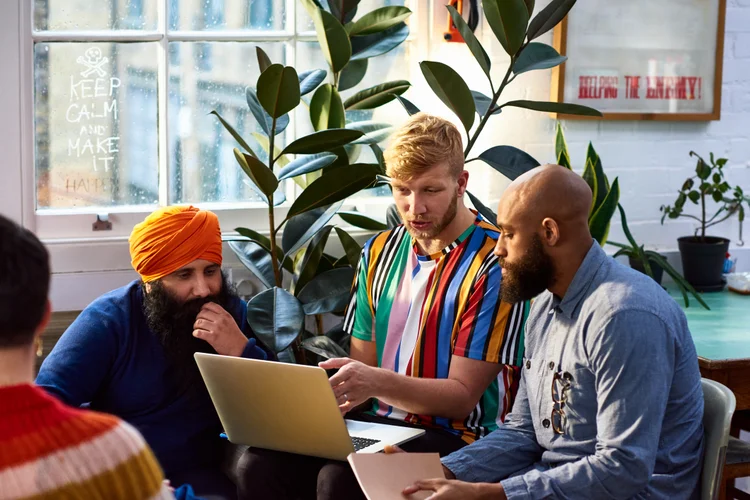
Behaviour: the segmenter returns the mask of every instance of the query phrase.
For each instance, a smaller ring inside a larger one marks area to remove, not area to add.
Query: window
[[[245,87],[255,84],[259,75],[254,48],[261,46],[274,62],[292,65],[300,72],[316,68],[327,69],[306,11],[294,0],[103,0],[34,0],[31,10],[33,29],[28,35],[34,56],[30,69],[33,86],[30,108],[33,114],[34,204],[37,233],[44,238],[92,238],[128,235],[133,223],[158,206],[173,203],[201,204],[218,212],[226,229],[249,223],[246,216],[257,208],[259,228],[265,228],[265,211],[234,160],[235,141],[208,112],[218,110],[257,151],[264,149],[252,135],[261,131],[246,106]],[[411,65],[403,62],[416,62],[416,2],[412,0],[411,38],[397,49],[370,61],[368,76],[359,88],[398,78],[415,79]],[[279,137],[280,146],[312,130],[303,105],[292,119],[292,125]],[[114,214],[121,223],[111,232],[92,233],[93,214]],[[384,5],[404,4],[404,0],[361,0],[361,13]],[[288,201],[298,192],[293,181],[284,185]],[[363,148],[359,161],[373,161],[369,148]],[[370,112],[362,111],[351,119],[375,119]],[[396,102],[379,119],[387,120],[389,112],[401,112]],[[381,189],[366,196],[389,193]]]

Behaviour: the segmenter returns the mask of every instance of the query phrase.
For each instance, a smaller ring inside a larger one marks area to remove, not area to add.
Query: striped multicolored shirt
[[[28,384],[0,388],[0,499],[50,499],[54,498],[79,499],[158,499],[175,498],[163,482],[162,470],[145,441],[134,428],[113,416],[66,407],[39,388]]]
[[[501,269],[493,252],[498,235],[497,229],[477,215],[475,222],[455,241],[438,253],[427,256],[419,255],[415,243],[403,226],[379,234],[366,243],[359,265],[352,295],[344,323],[345,330],[355,338],[376,343],[378,366],[404,375],[423,378],[448,378],[452,355],[504,365],[469,416],[463,420],[412,414],[378,400],[374,400],[373,413],[419,425],[447,429],[470,443],[496,429],[510,409],[517,388],[523,353],[523,330],[529,308],[528,302],[512,305],[500,301]]]

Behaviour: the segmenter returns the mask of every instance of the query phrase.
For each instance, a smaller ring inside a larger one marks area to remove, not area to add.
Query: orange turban
[[[144,282],[154,281],[170,274],[195,260],[202,259],[221,265],[222,261],[222,247],[220,227],[217,216],[212,212],[191,207],[173,206],[158,209],[148,216],[145,220],[134,227],[129,239],[131,260],[134,268],[140,275]]]

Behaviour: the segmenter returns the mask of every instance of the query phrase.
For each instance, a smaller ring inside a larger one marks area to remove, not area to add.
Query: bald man
[[[697,499],[703,449],[703,399],[696,353],[684,314],[674,300],[650,278],[608,258],[588,231],[588,212],[593,197],[588,186],[575,172],[550,164],[531,171],[512,182],[499,203],[498,220],[501,232],[495,251],[503,270],[502,300],[513,303],[535,297],[527,324],[524,365],[518,395],[504,425],[487,437],[442,459],[446,478],[424,480],[404,491],[433,490],[432,500],[496,498],[501,499],[599,499],[612,498]]]
[[[151,447],[173,486],[190,483],[199,496],[236,497],[236,488],[220,469],[226,442],[220,439],[221,425],[198,371],[192,354],[202,352],[266,359],[267,354],[258,347],[246,321],[246,305],[235,294],[222,273],[221,232],[216,214],[191,207],[166,207],[156,211],[135,227],[130,238],[130,250],[133,266],[141,278],[100,297],[87,307],[66,331],[43,364],[37,379],[39,385],[71,406],[82,406],[116,415],[137,428]]]

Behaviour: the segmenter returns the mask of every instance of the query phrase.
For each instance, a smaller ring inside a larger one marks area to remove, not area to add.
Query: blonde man
[[[333,359],[321,364],[322,368],[339,370],[330,380],[343,413],[372,400],[372,407],[353,418],[425,428],[426,435],[403,446],[408,451],[450,453],[492,432],[510,409],[515,392],[522,358],[522,331],[528,310],[528,301],[512,305],[500,301],[501,271],[493,251],[498,237],[498,230],[462,203],[470,174],[464,168],[462,141],[458,130],[448,121],[422,113],[412,116],[393,138],[385,156],[397,208],[404,225],[377,235],[365,244],[344,329],[351,334],[351,358]],[[243,457],[246,487],[240,486],[241,496],[257,498],[293,498],[317,491],[317,499],[364,498],[347,464],[254,449]],[[283,471],[296,470],[293,485]]]

